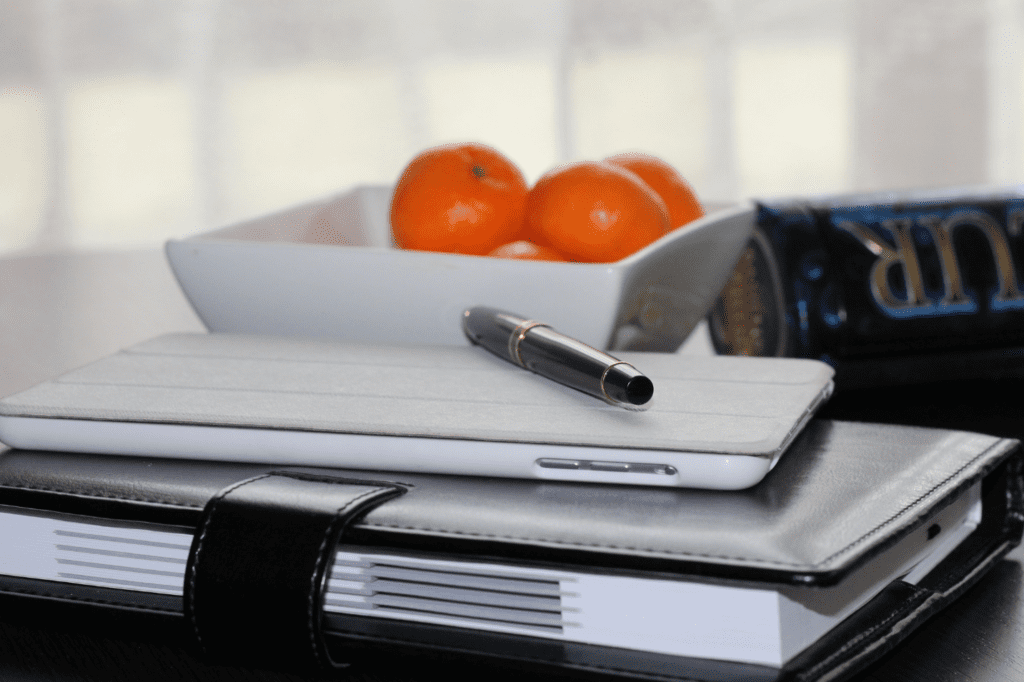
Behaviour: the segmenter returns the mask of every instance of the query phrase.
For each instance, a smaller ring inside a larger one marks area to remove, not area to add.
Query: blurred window
[[[960,183],[1019,182],[1024,169],[1024,63],[1019,55],[1024,12],[1015,0],[892,3],[888,0],[477,0],[40,0],[0,5],[0,253],[57,247],[106,248],[156,246],[169,237],[195,233],[365,183],[391,184],[413,154],[430,145],[470,139],[495,146],[517,162],[531,181],[558,163],[633,150],[655,153],[675,165],[709,203],[755,197]]]

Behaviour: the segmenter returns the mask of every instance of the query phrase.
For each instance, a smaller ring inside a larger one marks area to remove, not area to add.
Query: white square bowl
[[[360,342],[462,344],[461,312],[470,306],[487,305],[551,324],[555,329],[601,349],[674,352],[708,311],[732,270],[753,229],[755,214],[750,203],[711,212],[705,217],[671,233],[621,261],[600,264],[509,260],[466,255],[399,250],[392,247],[388,218],[391,187],[367,186],[211,232],[166,243],[166,253],[181,287],[209,331],[334,338]]]

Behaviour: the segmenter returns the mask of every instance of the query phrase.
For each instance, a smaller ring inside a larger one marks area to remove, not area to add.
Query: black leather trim
[[[234,483],[209,500],[192,545],[185,577],[184,610],[198,648],[211,661],[309,672],[337,667],[325,647],[321,630],[323,586],[339,539],[351,520],[374,506],[403,493],[405,488],[391,483],[299,474],[291,472],[272,472]]]
[[[344,650],[353,664],[353,673],[361,670],[378,672],[382,661],[397,649],[411,655],[412,662],[402,661],[407,669],[415,667],[417,659],[444,660],[449,667],[456,657],[462,664],[475,670],[475,679],[489,677],[480,672],[478,666],[489,666],[495,670],[539,671],[550,675],[553,667],[573,671],[573,677],[605,679],[609,676],[670,682],[775,682],[780,670],[769,666],[707,659],[698,659],[573,642],[566,642],[409,622],[381,620],[336,614],[326,614],[328,643]]]
[[[5,450],[0,455],[0,503],[42,511],[90,516],[115,520],[176,525],[194,528],[198,524],[207,501],[220,490],[235,482],[279,467],[200,461],[190,461],[11,450]]]
[[[3,576],[0,586],[0,596],[5,599],[9,598],[9,603],[23,603],[26,608],[35,608],[43,601],[65,606],[70,604],[89,605],[118,611],[162,614],[180,619],[182,612],[182,600],[180,596],[81,585],[52,581],[23,578],[15,576]],[[8,613],[9,608],[3,608],[4,613]]]
[[[1021,493],[1021,451],[1017,452],[997,470],[989,474],[983,483],[982,501],[983,507],[982,523],[975,532],[916,585],[895,581],[869,603],[788,663],[780,680],[787,682],[842,682],[894,648],[936,612],[944,608],[973,585],[1020,541],[1022,528],[1020,521],[1024,505]]]

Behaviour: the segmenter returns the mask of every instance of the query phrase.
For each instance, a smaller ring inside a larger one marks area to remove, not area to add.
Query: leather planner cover
[[[843,680],[887,652],[927,618],[956,598],[1020,541],[1022,526],[1021,450],[1017,441],[957,431],[812,420],[785,458],[755,488],[734,492],[447,476],[12,450],[0,452],[0,597],[5,620],[48,609],[60,619],[81,618],[97,627],[111,616],[188,640],[210,661],[320,674],[350,666],[371,667],[397,658],[416,661],[423,676],[453,660],[587,676],[667,680]]]

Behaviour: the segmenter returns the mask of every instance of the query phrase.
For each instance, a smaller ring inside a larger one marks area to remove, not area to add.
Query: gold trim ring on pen
[[[538,327],[550,327],[550,325],[532,320],[527,320],[515,328],[509,338],[509,355],[512,360],[524,368],[527,368],[521,356],[519,346],[528,331],[533,328]]]
[[[623,365],[632,366],[628,363],[623,361],[617,361],[607,366],[602,373],[599,384],[602,393],[609,402],[615,405],[623,404],[622,402],[611,397],[607,392],[605,386],[605,382],[607,375],[612,368],[619,365]]]

